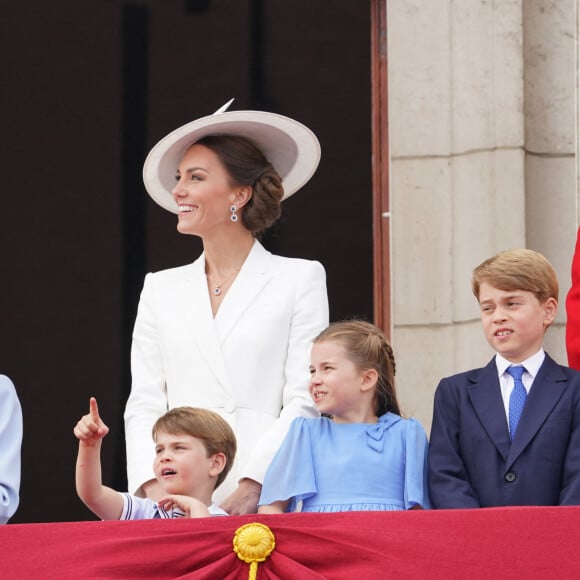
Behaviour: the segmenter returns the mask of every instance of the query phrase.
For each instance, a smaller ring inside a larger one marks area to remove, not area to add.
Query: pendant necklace
[[[216,296],[220,296],[222,293],[222,286],[233,278],[233,276],[239,272],[240,268],[238,268],[223,281],[217,281],[212,285],[214,286],[212,290],[213,295]]]

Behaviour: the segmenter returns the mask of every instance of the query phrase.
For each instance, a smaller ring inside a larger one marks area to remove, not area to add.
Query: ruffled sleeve
[[[312,451],[310,423],[320,421],[320,419],[307,419],[300,417],[294,419],[284,440],[269,466],[264,479],[259,505],[268,505],[274,502],[290,500],[287,511],[293,511],[299,501],[317,494],[317,489]]]
[[[406,510],[418,505],[426,509],[430,509],[431,505],[428,492],[427,475],[427,453],[428,443],[426,434],[421,424],[415,419],[405,419],[406,426],[405,449],[405,474],[404,499]]]

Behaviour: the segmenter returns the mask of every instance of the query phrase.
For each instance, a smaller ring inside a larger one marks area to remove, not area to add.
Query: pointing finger
[[[90,399],[90,416],[93,421],[98,424],[100,419],[99,415],[98,406],[96,399],[92,396]]]

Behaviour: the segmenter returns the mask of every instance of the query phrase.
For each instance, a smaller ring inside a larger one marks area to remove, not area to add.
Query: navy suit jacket
[[[428,459],[429,489],[434,508],[467,508],[518,505],[580,505],[580,372],[558,364],[547,355],[533,383],[520,419],[514,439],[511,443],[494,357],[486,367],[472,370],[443,379],[436,390]]]

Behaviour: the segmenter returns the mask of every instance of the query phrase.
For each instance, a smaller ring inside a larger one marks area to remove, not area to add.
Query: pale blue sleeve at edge
[[[22,418],[21,407],[14,386],[8,377],[0,374],[0,503],[0,524],[5,524],[15,512],[19,503],[19,492],[21,473]]]

